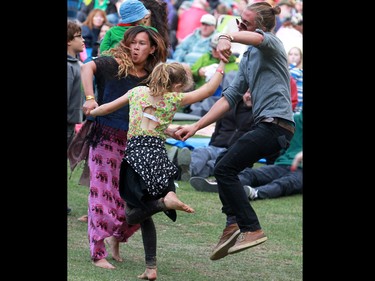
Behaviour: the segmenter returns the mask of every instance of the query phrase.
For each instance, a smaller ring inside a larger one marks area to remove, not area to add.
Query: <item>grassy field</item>
[[[256,247],[226,257],[216,261],[211,261],[209,257],[221,234],[225,223],[225,217],[221,212],[221,204],[217,193],[211,193],[199,192],[192,188],[188,182],[178,181],[179,187],[176,192],[180,198],[195,209],[196,213],[192,214],[178,212],[177,222],[173,222],[163,213],[159,213],[154,216],[157,232],[158,280],[163,281],[217,281],[237,281],[241,280],[268,281],[302,281],[302,264],[303,260],[302,237],[302,195],[251,202],[260,220],[262,227],[268,238],[266,242]],[[140,280],[136,277],[145,270],[143,245],[140,231],[136,232],[127,243],[120,245],[120,251],[124,261],[120,263],[113,260],[108,255],[108,260],[117,267],[113,270],[99,268],[91,264],[87,234],[87,223],[80,222],[76,219],[85,214],[87,210],[88,187],[77,185],[80,170],[76,169],[68,182],[68,205],[73,211],[68,215],[67,258],[67,273],[68,281],[131,281]]]

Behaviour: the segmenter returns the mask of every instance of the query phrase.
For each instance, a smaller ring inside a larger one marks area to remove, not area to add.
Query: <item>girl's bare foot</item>
[[[145,272],[143,274],[136,276],[140,279],[147,280],[156,280],[157,278],[157,269],[155,268],[146,268]]]
[[[123,260],[120,256],[119,249],[119,244],[118,240],[114,237],[112,236],[105,239],[103,240],[110,246],[112,253],[112,258],[117,261],[120,262],[124,261]]]
[[[116,268],[105,259],[101,259],[99,260],[93,261],[93,264],[96,266],[107,269],[114,269]]]
[[[188,205],[179,200],[177,196],[174,192],[171,191],[167,193],[167,194],[164,198],[164,202],[165,206],[169,209],[179,210],[184,211],[188,213],[193,213],[196,211]]]

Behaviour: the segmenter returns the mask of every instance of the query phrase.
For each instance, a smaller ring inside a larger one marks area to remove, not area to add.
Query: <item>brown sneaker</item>
[[[228,249],[234,245],[236,241],[237,236],[240,234],[240,230],[237,224],[237,222],[226,227],[223,231],[223,233],[218,243],[215,247],[210,257],[211,260],[217,260],[222,258],[228,255]]]
[[[239,235],[235,243],[235,245],[228,250],[228,254],[232,254],[237,253],[251,247],[253,247],[262,243],[266,241],[267,239],[262,229],[261,229],[251,232],[244,232]]]

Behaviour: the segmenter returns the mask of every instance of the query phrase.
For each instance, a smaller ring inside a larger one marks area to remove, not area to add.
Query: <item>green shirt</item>
[[[277,165],[286,165],[290,166],[292,164],[293,160],[297,153],[301,152],[303,149],[302,143],[304,142],[302,141],[303,135],[303,122],[302,111],[298,113],[294,113],[295,131],[294,135],[291,140],[290,144],[287,150],[286,150],[275,160],[274,164]],[[302,168],[302,163],[299,163],[299,167]]]
[[[106,33],[100,45],[100,54],[104,51],[108,50],[114,47],[123,39],[124,35],[124,34],[131,26],[121,26],[117,25],[112,27],[106,32]]]
[[[204,54],[191,66],[191,70],[195,84],[195,89],[196,89],[202,86],[206,81],[205,82],[205,77],[201,77],[198,73],[200,68],[213,64],[218,64],[221,60],[213,57],[211,52],[208,52]],[[231,57],[230,55],[229,61],[225,66],[224,73],[227,73],[233,70],[238,70],[238,65],[236,62],[236,57],[232,55]]]

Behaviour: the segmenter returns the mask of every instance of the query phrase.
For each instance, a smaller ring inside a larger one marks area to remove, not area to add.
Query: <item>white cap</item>
[[[203,23],[207,24],[208,25],[216,25],[216,19],[213,15],[209,14],[206,14],[202,16],[200,22]]]

